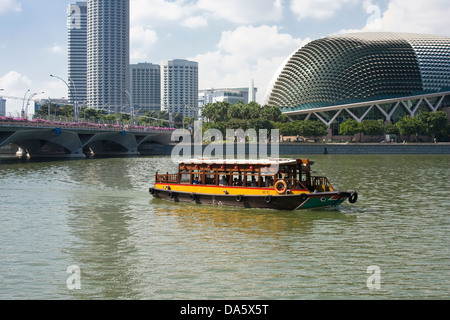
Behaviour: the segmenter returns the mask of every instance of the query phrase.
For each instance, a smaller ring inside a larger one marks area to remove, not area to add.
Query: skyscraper
[[[0,116],[5,116],[6,114],[6,100],[1,97],[0,98]]]
[[[167,111],[170,113],[177,113],[186,116],[194,117],[197,116],[198,110],[198,63],[196,62],[185,60],[178,59],[174,60],[170,60],[163,63],[161,71],[162,75],[161,87],[162,101],[162,109]]]
[[[129,93],[129,13],[130,10],[129,0],[87,0],[87,93],[88,107],[103,109],[107,109],[115,112],[128,111],[125,106],[131,107],[131,101]]]
[[[151,63],[139,63],[130,65],[131,89],[131,95],[134,108],[136,112],[143,113],[150,111],[161,111],[161,78],[160,65],[156,65]]]
[[[68,76],[70,89],[69,92],[69,103],[79,102],[83,102],[87,101],[87,3],[79,1],[68,6]]]

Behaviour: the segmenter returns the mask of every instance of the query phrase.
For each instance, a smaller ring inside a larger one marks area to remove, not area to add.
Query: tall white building
[[[130,111],[131,104],[129,94],[129,31],[130,17],[129,19],[130,7],[129,0],[87,0],[87,93],[88,107],[111,110],[115,112],[125,112]]]
[[[182,116],[196,117],[198,113],[198,63],[191,61],[179,59],[165,61],[161,67],[161,83],[162,105],[162,110],[166,110],[170,113],[176,113],[184,115]]]
[[[69,95],[69,101],[72,105],[75,101],[79,102],[83,102],[87,101],[87,3],[85,2],[79,1],[68,6],[68,85],[70,86]]]
[[[133,105],[135,112],[142,113],[150,111],[161,111],[161,70],[160,65],[149,63],[139,63],[130,65],[130,74],[131,94]]]

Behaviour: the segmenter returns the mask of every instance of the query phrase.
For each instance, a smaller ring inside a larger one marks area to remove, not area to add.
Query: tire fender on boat
[[[171,199],[175,198],[174,197],[174,193],[170,191],[168,194],[168,197]]]
[[[272,200],[272,196],[270,195],[266,195],[264,199],[266,203],[270,203]]]
[[[274,187],[277,193],[281,195],[282,194],[284,194],[287,190],[287,183],[283,180],[279,180],[275,183]],[[284,187],[281,189],[279,189],[280,184],[281,185]]]
[[[190,199],[191,201],[195,201],[196,199],[196,195],[192,193],[190,195]]]
[[[354,193],[353,191],[349,197],[349,202],[353,204],[357,202],[358,196],[357,192],[355,191]]]
[[[241,202],[243,199],[242,195],[237,195],[236,197],[236,201],[239,202]]]
[[[302,202],[306,201],[308,197],[307,194],[303,193],[302,193],[299,198],[300,202]]]
[[[149,193],[153,195],[155,193],[155,189],[153,188],[149,188]]]

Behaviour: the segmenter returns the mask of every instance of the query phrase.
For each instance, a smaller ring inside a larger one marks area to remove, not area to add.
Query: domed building
[[[300,48],[287,59],[275,76],[267,93],[265,104],[279,107],[286,115],[304,115],[308,118],[314,117],[329,125],[342,122],[351,117],[359,121],[366,119],[381,119],[394,122],[405,115],[415,116],[420,110],[433,111],[450,106],[450,37],[399,33],[354,33],[335,35],[313,41]]]

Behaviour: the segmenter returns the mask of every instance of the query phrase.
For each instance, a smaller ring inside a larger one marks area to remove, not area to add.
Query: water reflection
[[[336,210],[311,210],[294,212],[220,207],[173,203],[152,199],[147,190],[154,182],[154,172],[173,172],[177,169],[168,157],[113,159],[92,159],[80,161],[58,161],[38,163],[10,163],[1,165],[2,207],[0,214],[1,298],[158,299],[222,299],[407,298],[449,298],[448,275],[449,255],[449,174],[448,156],[340,156],[322,155],[313,157],[317,172],[328,177],[337,189],[357,189],[360,199],[353,205],[346,203]],[[72,292],[66,288],[66,267],[77,264],[82,271],[81,290]],[[382,271],[382,289],[378,292],[368,291],[366,268],[371,265],[379,265]]]

